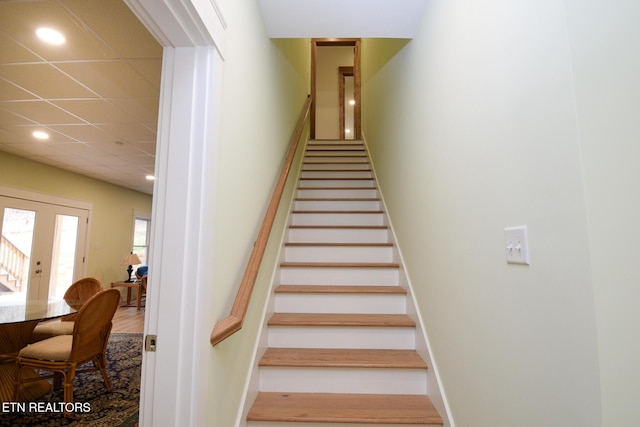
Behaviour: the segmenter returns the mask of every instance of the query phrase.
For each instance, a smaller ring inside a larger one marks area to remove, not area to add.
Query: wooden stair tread
[[[317,242],[319,243],[311,242],[286,242],[284,245],[287,247],[305,247],[309,246],[314,247],[392,247],[393,243],[389,242],[383,243],[345,243],[337,242],[333,243],[329,242]]]
[[[302,177],[301,176],[300,181],[312,180],[310,181],[333,181],[337,180],[346,181],[355,181],[359,180],[361,181],[368,180],[370,181],[374,179],[371,177]]]
[[[382,327],[415,327],[415,323],[409,316],[402,314],[343,314],[339,313],[335,314],[319,313],[274,313],[268,321],[268,326],[359,326]]]
[[[285,268],[289,267],[306,268],[393,268],[395,269],[401,267],[396,263],[362,263],[340,262],[283,262],[279,265]]]
[[[319,161],[309,162],[307,161],[303,162],[303,165],[333,165],[337,164],[342,165],[362,165],[369,164],[369,160],[360,160],[362,161],[337,162],[323,161]]]
[[[307,293],[312,294],[316,293],[323,294],[398,294],[405,295],[407,294],[407,290],[399,286],[386,286],[376,285],[372,286],[366,285],[280,285],[275,288],[275,293],[298,293],[303,294]]]
[[[312,148],[307,148],[307,154],[310,153],[326,152],[333,153],[356,153],[360,154],[360,153],[364,154],[365,152],[364,148],[360,147],[344,147],[340,149],[327,148],[323,147],[314,147]]]
[[[347,138],[339,139],[316,138],[314,138],[309,140],[309,145],[320,144],[334,144],[338,145],[345,144],[362,144],[363,139],[345,139]]]
[[[382,200],[379,198],[296,198],[295,201],[371,201],[376,202]]]
[[[427,364],[415,350],[373,349],[290,348],[268,348],[259,362],[259,366],[282,367],[329,367],[352,368],[388,368],[411,369],[427,369]]]
[[[247,421],[298,422],[337,423],[385,424],[442,425],[443,421],[426,395],[380,395],[358,394],[300,393],[260,392],[247,416]]]
[[[304,154],[306,158],[321,157],[362,157],[366,158],[368,156],[364,150],[314,150],[312,151],[308,151]]]
[[[300,186],[299,185],[298,190],[350,190],[375,190],[378,188],[376,187],[306,187]]]
[[[371,172],[371,169],[350,169],[347,168],[343,169],[301,169],[300,172]],[[338,165],[342,163],[332,163]]]
[[[297,214],[382,214],[385,213],[381,210],[294,210],[290,213]]]

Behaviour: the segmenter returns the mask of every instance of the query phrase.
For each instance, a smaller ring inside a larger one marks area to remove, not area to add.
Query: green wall
[[[363,126],[381,188],[415,294],[456,426],[600,426],[601,415],[599,344],[588,217],[590,213],[585,193],[582,137],[587,128],[577,121],[574,66],[564,4],[551,0],[484,1],[434,0],[427,5],[417,36],[410,41],[367,40],[363,41]],[[531,262],[529,266],[506,264],[504,227],[528,225]],[[607,193],[624,207],[634,206],[612,185]],[[601,168],[609,170],[606,157],[589,156]],[[608,152],[607,144],[601,139],[590,144]],[[607,66],[627,68],[624,63],[609,62]],[[591,70],[581,66],[580,73],[592,77]],[[609,426],[638,424],[609,422]],[[631,146],[621,141],[625,154]],[[589,87],[600,88],[598,78]],[[631,298],[636,292],[624,292]]]
[[[112,281],[125,279],[126,274],[125,267],[120,265],[123,258],[132,248],[133,210],[151,213],[152,196],[100,181],[67,171],[29,160],[4,152],[0,152],[0,185],[17,189],[68,198],[93,204],[88,252],[88,260],[87,275],[100,278],[106,285]]]
[[[215,213],[215,255],[212,261],[213,287],[212,313],[213,323],[205,326],[210,330],[215,322],[224,319],[229,313],[278,177],[297,121],[309,91],[310,43],[308,39],[269,39],[266,34],[260,10],[256,2],[225,0],[218,2],[227,24],[225,35],[225,55],[222,72],[222,115],[218,154],[218,187],[216,199],[211,201],[211,211]],[[208,426],[234,426],[252,364],[257,336],[261,328],[262,314],[268,294],[279,248],[279,237],[285,224],[280,217],[272,232],[275,237],[270,244],[262,264],[263,268],[257,280],[248,314],[241,331],[211,349],[211,360]]]

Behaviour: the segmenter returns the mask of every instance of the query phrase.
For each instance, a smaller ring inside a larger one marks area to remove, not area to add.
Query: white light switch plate
[[[530,265],[528,242],[528,230],[527,226],[519,226],[517,227],[511,227],[505,228],[505,246],[507,263],[522,264]]]

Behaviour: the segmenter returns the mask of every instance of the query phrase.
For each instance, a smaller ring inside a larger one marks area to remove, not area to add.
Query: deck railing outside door
[[[7,275],[7,280],[2,282],[5,286],[14,291],[20,291],[22,285],[26,282],[27,274],[27,269],[29,258],[26,254],[21,251],[3,235],[0,238],[0,275]]]

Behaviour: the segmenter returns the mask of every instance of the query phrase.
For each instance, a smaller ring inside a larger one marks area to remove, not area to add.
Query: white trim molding
[[[149,287],[145,315],[145,335],[157,335],[156,352],[143,352],[139,426],[198,426],[207,424],[209,375],[210,331],[211,279],[210,262],[213,256],[213,228],[215,209],[214,203],[217,184],[217,152],[221,104],[221,80],[223,59],[225,22],[214,0],[125,0],[135,14],[160,43],[164,46],[151,234]]]
[[[226,28],[226,24],[220,8],[214,0],[125,0],[125,2],[143,24],[157,40],[161,44],[165,47],[179,47],[216,46],[221,56],[224,56],[224,35]]]

